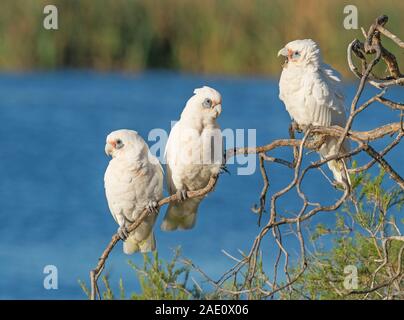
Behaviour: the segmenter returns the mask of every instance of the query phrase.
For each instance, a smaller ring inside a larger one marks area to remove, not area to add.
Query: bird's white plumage
[[[221,112],[221,94],[214,89],[205,86],[194,91],[194,95],[188,101],[181,115],[180,119],[173,127],[171,131],[167,142],[165,154],[167,165],[167,183],[170,194],[173,194],[180,190],[187,191],[192,191],[200,189],[206,186],[211,176],[219,172],[222,161],[222,137],[221,132],[216,120]],[[161,226],[163,230],[190,229],[194,226],[198,207],[203,198],[193,198],[176,203],[170,203],[163,222]],[[211,103],[210,107],[206,104],[207,98]]]
[[[301,126],[313,125],[324,126],[338,125],[344,127],[346,123],[346,116],[344,96],[340,86],[341,81],[337,72],[327,65],[322,62],[319,48],[313,40],[309,39],[303,40],[296,40],[289,43],[279,53],[286,56],[288,60],[283,69],[279,84],[279,95],[292,119]],[[328,138],[326,142],[320,150],[321,157],[327,157],[335,154],[338,141],[336,138]],[[342,183],[342,177],[341,173],[342,167],[340,163],[331,160],[328,164],[333,173],[336,180]],[[344,141],[342,151],[349,151],[350,147],[348,141]]]
[[[107,138],[106,151],[113,157],[110,161],[104,176],[105,191],[109,207],[112,215],[120,227],[127,226],[134,221],[151,201],[158,201],[162,198],[163,186],[163,170],[157,158],[150,154],[149,148],[145,142],[135,131],[127,130],[119,130],[111,133]],[[130,254],[136,251],[147,252],[155,249],[155,242],[152,230],[156,219],[156,215],[151,215],[135,230],[134,230],[124,242],[124,252]],[[117,140],[121,142],[123,146],[117,150],[114,146]]]

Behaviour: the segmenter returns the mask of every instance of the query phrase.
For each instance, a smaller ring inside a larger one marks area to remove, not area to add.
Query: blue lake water
[[[191,96],[194,88],[207,84],[221,91],[223,98],[223,111],[219,121],[222,128],[241,129],[256,129],[257,145],[265,144],[275,139],[287,137],[290,119],[278,97],[277,80],[264,78],[236,78],[195,76],[164,72],[152,72],[136,75],[126,74],[66,71],[53,73],[0,74],[0,135],[1,139],[0,178],[0,298],[35,299],[82,299],[86,298],[78,284],[78,278],[88,282],[88,271],[93,267],[117,227],[108,210],[103,187],[103,175],[109,160],[104,153],[105,136],[111,131],[122,128],[136,129],[146,140],[151,128],[161,128],[169,132],[171,121],[177,120],[187,99]],[[200,208],[197,224],[193,230],[185,232],[165,233],[156,228],[156,235],[160,257],[170,258],[174,247],[181,246],[183,255],[191,259],[211,276],[216,277],[233,264],[222,252],[223,248],[237,257],[237,249],[248,250],[259,230],[256,215],[249,209],[257,202],[263,183],[258,169],[254,175],[241,176],[236,174],[237,164],[228,166],[232,174],[222,176],[215,191],[205,199]],[[136,279],[119,244],[109,258],[106,269],[115,288],[119,277],[123,278],[128,291],[137,289]],[[398,121],[398,113],[376,104],[367,110],[354,125],[354,129],[365,130],[381,124]],[[303,187],[313,200],[330,203],[340,196],[317,171],[312,173]],[[287,184],[292,175],[289,169],[276,164],[270,164],[271,194]],[[54,264],[58,268],[59,290],[45,290],[43,286],[43,267]],[[299,203],[294,192],[278,203],[283,210],[293,212]],[[402,173],[402,146],[386,158]],[[389,91],[389,97],[404,101],[404,89]],[[345,87],[348,102],[354,96],[355,82]],[[329,214],[317,217],[315,221],[330,222]],[[274,153],[290,159],[288,149]],[[136,263],[141,263],[141,257],[137,255],[130,257]],[[275,255],[268,247],[267,257],[270,261]],[[161,223],[164,207],[156,225]],[[384,145],[376,142],[376,148]],[[363,155],[359,160],[367,161]],[[369,97],[368,91],[363,98]]]

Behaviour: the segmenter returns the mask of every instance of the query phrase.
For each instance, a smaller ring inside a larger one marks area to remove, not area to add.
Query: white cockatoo
[[[176,194],[180,197],[181,201],[170,203],[163,222],[161,226],[162,230],[169,231],[180,229],[191,229],[195,225],[198,206],[204,197],[192,198],[186,198],[186,192],[200,189],[206,186],[213,175],[218,174],[223,163],[222,133],[216,121],[222,110],[222,99],[220,93],[214,89],[205,86],[194,90],[194,95],[188,100],[179,120],[172,128],[167,143],[165,153],[167,168],[167,182],[169,194]]]
[[[346,114],[344,102],[344,96],[340,88],[340,79],[336,71],[329,66],[323,63],[320,53],[320,49],[314,41],[310,39],[298,40],[290,42],[278,52],[278,56],[281,55],[287,58],[284,65],[279,84],[280,93],[279,98],[283,101],[290,116],[301,128],[309,125],[328,126],[336,125],[344,127],[346,123]],[[342,183],[343,179],[342,170],[344,170],[348,179],[348,183],[350,183],[346,168],[346,164],[344,160],[338,161],[330,161],[327,163],[337,182]],[[329,137],[319,150],[321,157],[325,158],[334,155],[339,151],[337,150],[338,138]],[[349,141],[345,140],[341,148],[342,153],[350,151],[350,146]]]
[[[109,134],[106,140],[105,152],[112,157],[106,170],[104,178],[106,196],[109,208],[113,217],[119,226],[118,233],[122,240],[124,240],[123,247],[124,253],[131,254],[137,251],[144,252],[148,252],[155,249],[155,241],[153,229],[158,211],[157,202],[162,199],[163,193],[163,170],[157,158],[151,154],[147,145],[140,135],[135,131],[123,129],[115,131]],[[146,207],[152,214],[147,217],[133,232],[128,233],[127,228],[142,212]]]

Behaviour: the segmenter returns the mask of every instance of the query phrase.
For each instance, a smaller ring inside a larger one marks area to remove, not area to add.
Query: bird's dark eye
[[[121,139],[117,139],[116,142],[116,147],[115,145],[116,149],[119,149],[123,147],[124,145]]]
[[[207,108],[211,108],[212,106],[212,100],[210,98],[206,98],[203,103],[202,102],[203,107]]]
[[[300,52],[299,51],[295,51],[293,54],[293,57],[299,57],[300,56]]]

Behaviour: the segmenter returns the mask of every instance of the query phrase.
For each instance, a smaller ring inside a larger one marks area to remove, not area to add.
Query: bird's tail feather
[[[343,172],[345,172],[346,180],[347,184],[351,187],[351,181],[347,168],[345,159],[340,159],[342,160],[332,160],[327,163],[328,166],[332,172],[335,180],[339,183],[344,184],[344,177]]]
[[[182,202],[170,203],[163,221],[161,227],[162,230],[166,231],[183,230],[192,229],[196,223],[197,213],[198,207],[201,200],[196,198],[192,199],[188,199]]]
[[[154,233],[155,232],[151,231],[148,237],[140,242],[137,238],[136,240],[135,234],[130,234],[128,238],[123,242],[123,251],[124,253],[129,255],[139,251],[143,253],[154,251],[156,248],[156,243]]]
[[[338,160],[333,160],[326,162],[329,168],[332,172],[335,180],[340,184],[344,184],[344,174],[346,177],[346,183],[351,187],[351,182],[347,167],[346,159],[340,159]],[[331,156],[336,153],[336,148],[338,144],[338,139],[334,138],[330,138],[320,149],[320,155],[324,158]],[[350,145],[348,140],[345,140],[342,146],[341,151],[342,153],[346,152],[350,150]]]

